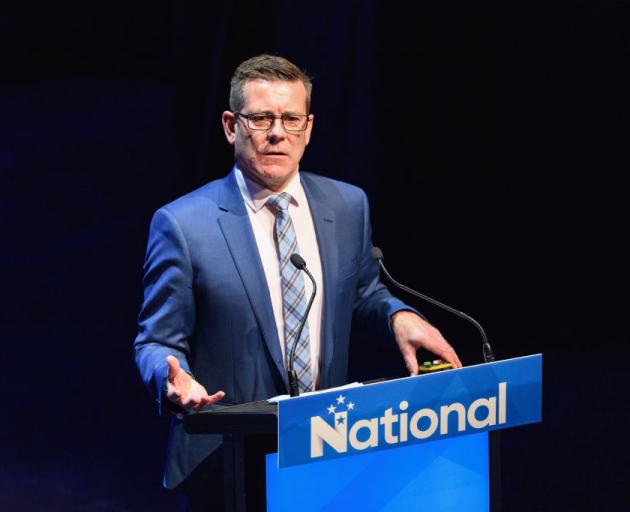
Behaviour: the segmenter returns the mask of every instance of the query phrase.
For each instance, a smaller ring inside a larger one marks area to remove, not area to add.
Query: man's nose
[[[277,140],[282,139],[286,136],[286,132],[283,125],[281,118],[275,118],[272,124],[267,133],[268,138],[271,140]]]

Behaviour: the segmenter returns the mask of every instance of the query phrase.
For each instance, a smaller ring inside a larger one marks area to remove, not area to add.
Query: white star
[[[349,402],[347,405],[347,409],[349,410],[353,410],[355,405],[353,402]]]
[[[336,398],[338,404],[341,404],[345,402],[345,398],[344,396],[340,394],[338,398],[337,396],[337,400]]]
[[[334,414],[336,409],[336,407],[332,405],[330,405],[327,409],[330,414]]]

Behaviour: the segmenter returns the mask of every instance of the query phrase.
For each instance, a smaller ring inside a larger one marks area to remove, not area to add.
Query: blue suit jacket
[[[167,374],[166,355],[175,355],[185,369],[212,394],[220,389],[225,391],[224,405],[264,399],[287,392],[287,380],[269,292],[253,232],[233,171],[226,178],[212,182],[158,210],[152,221],[144,270],[144,301],[139,317],[139,332],[134,345],[136,362],[145,383],[160,402],[162,387]],[[302,172],[301,179],[310,206],[319,246],[323,275],[324,291],[319,389],[339,385],[346,381],[351,323],[383,343],[393,340],[388,320],[395,311],[409,308],[392,296],[380,281],[378,267],[370,256],[371,232],[367,199],[362,189],[338,181]],[[219,436],[189,436],[184,431],[181,421],[173,418],[164,482],[169,489],[175,487],[221,443]]]

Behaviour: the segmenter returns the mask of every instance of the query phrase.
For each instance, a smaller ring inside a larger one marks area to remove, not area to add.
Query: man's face
[[[306,146],[309,142],[312,128],[312,119],[309,120],[306,130],[297,132],[286,132],[280,119],[276,119],[271,128],[265,131],[248,129],[246,119],[234,116],[233,112],[225,111],[222,118],[226,139],[235,147],[235,159],[238,166],[248,177],[267,188],[276,191],[281,191],[298,171],[300,161]],[[241,110],[241,114],[271,113],[277,116],[284,114],[306,115],[306,89],[301,81],[290,82],[286,81],[268,81],[259,79],[247,82],[244,87],[244,104]]]

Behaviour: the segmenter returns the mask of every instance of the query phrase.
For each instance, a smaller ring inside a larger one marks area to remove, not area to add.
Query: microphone
[[[315,279],[307,268],[305,261],[299,254],[295,253],[290,256],[290,261],[296,268],[305,272],[312,282],[313,290],[306,309],[293,342],[288,360],[288,369],[289,391],[291,397],[299,396],[299,391],[297,374],[294,369],[295,354],[303,329],[305,325],[317,291]]]
[[[383,263],[384,256],[380,248],[372,246],[371,253],[372,258],[377,262],[387,279],[399,288],[415,296],[441,308],[472,323],[479,331],[483,340],[483,353],[484,363],[493,362],[495,359],[492,349],[489,343],[485,332],[480,323],[470,316],[449,306],[410,288],[396,281],[389,273]]]

